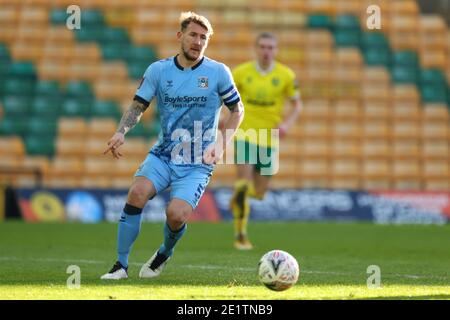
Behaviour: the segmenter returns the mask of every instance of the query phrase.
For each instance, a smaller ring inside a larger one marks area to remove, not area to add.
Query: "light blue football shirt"
[[[176,56],[152,63],[147,69],[134,98],[148,106],[152,99],[156,96],[156,104],[160,118],[161,130],[157,143],[149,151],[157,156],[174,164],[187,165],[202,165],[203,152],[208,145],[216,140],[218,124],[222,102],[228,107],[239,102],[240,97],[229,68],[224,64],[205,57],[201,61],[191,68],[183,68],[178,62]]]

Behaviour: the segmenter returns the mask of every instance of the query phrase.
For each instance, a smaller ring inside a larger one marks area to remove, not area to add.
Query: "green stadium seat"
[[[85,81],[71,81],[67,83],[66,88],[66,96],[70,98],[89,97],[93,97],[93,92],[89,83]]]
[[[102,52],[102,55],[103,59],[108,61],[111,60],[125,60],[126,56],[127,56],[127,52],[129,49],[120,44],[114,43],[110,43],[112,44],[103,44],[101,48]]]
[[[59,87],[59,83],[56,81],[39,81],[36,83],[35,90],[35,94],[38,95],[53,95],[57,94],[59,95],[60,88]]]
[[[150,63],[143,62],[137,61],[139,62],[130,62],[128,65],[128,74],[130,78],[134,79],[138,79],[142,78],[149,64]]]
[[[360,31],[356,30],[347,30],[339,29],[334,32],[335,45],[339,47],[359,47],[360,45]]]
[[[36,96],[31,106],[31,113],[35,116],[44,116],[50,119],[57,118],[61,112],[61,108],[62,102],[60,98],[55,96],[44,96]]]
[[[66,9],[52,9],[50,13],[50,22],[55,25],[67,24],[66,23],[67,19],[69,16],[66,11]]]
[[[85,26],[87,27],[83,27],[80,29],[74,30],[76,40],[80,42],[95,42],[99,41],[102,37],[102,28],[96,27],[92,27]]]
[[[447,92],[448,88],[446,86],[442,85],[425,84],[421,86],[420,91],[421,92],[422,100],[425,103],[446,103],[447,101]]]
[[[131,42],[130,41],[127,30],[125,28],[117,27],[111,27],[109,28],[104,28],[101,33],[101,38],[99,39],[102,44],[109,44],[113,43],[124,44],[128,44]]]
[[[0,44],[0,61],[5,62],[9,62],[10,60],[10,54],[8,49],[7,46],[1,43]]]
[[[345,15],[340,15],[335,18],[335,28],[338,29],[360,30],[360,23],[358,17],[348,14],[343,14]]]
[[[437,69],[422,69],[420,75],[420,80],[421,84],[446,84],[447,82],[444,74],[441,70]]]
[[[51,157],[55,154],[55,149],[54,136],[47,136],[43,135],[43,136],[30,135],[25,137],[25,145],[26,151],[28,155],[43,155]]]
[[[37,117],[33,117],[28,120],[28,128],[27,132],[29,135],[44,136],[55,136],[57,132],[57,121],[48,118],[48,117],[39,116]]]
[[[391,72],[392,79],[395,83],[402,84],[417,84],[418,82],[418,71],[417,69],[412,67],[398,66],[393,66]]]
[[[363,32],[361,36],[361,44],[363,48],[363,49],[374,48],[382,48],[389,49],[389,43],[386,37],[383,33],[379,32]]]
[[[92,117],[110,117],[116,119],[120,119],[122,115],[116,102],[112,101],[102,101],[98,100],[94,102],[93,107],[91,113]]]
[[[29,113],[30,109],[30,100],[28,97],[24,96],[12,95],[7,95],[9,96],[4,96],[3,101],[3,106],[4,112],[6,116],[25,117],[27,117]]]
[[[26,134],[27,130],[27,120],[23,118],[10,118],[6,117],[0,120],[0,135],[4,135],[8,136],[15,135],[23,136]]]
[[[155,48],[151,47],[139,46],[133,46],[127,50],[127,56],[126,58],[129,63],[135,61],[145,62],[149,64],[150,64],[158,59],[158,56],[156,51]]]
[[[99,27],[104,26],[104,18],[102,12],[98,10],[83,10],[81,18],[81,24],[84,26],[95,26]]]
[[[80,99],[67,99],[63,102],[61,112],[61,116],[74,117],[89,117],[90,115],[90,104]]]
[[[394,51],[392,55],[392,65],[397,66],[402,66],[413,67],[418,68],[419,64],[418,56],[416,52],[407,50],[405,51]]]
[[[10,94],[13,95],[34,95],[35,81],[31,79],[22,79],[14,77],[8,77],[3,84],[3,94],[6,95]]]
[[[307,21],[307,26],[308,28],[317,29],[332,29],[333,27],[333,22],[331,17],[327,15],[320,14],[317,14],[313,15],[309,15]]]
[[[35,79],[36,77],[36,72],[33,62],[24,61],[22,62],[16,62],[11,64],[8,73],[10,77],[30,78]]]
[[[366,64],[370,66],[375,66],[380,65],[388,67],[390,64],[391,59],[390,52],[389,50],[379,49],[370,49],[363,52],[364,59]]]

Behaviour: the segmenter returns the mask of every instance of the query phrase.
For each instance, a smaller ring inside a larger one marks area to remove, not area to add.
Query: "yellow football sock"
[[[238,180],[235,185],[235,190],[232,198],[231,207],[234,219],[234,227],[235,235],[243,235],[247,234],[247,229],[248,219],[250,212],[250,207],[248,198],[248,194],[250,182],[246,180]],[[241,197],[241,199],[237,198]]]

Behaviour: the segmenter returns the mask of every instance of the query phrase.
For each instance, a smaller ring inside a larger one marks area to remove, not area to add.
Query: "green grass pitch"
[[[176,299],[205,299],[209,300],[258,299],[269,300],[288,299],[450,299],[450,226],[379,225],[360,223],[250,222],[249,231],[256,248],[246,252],[236,251],[232,246],[232,226],[231,222],[213,223],[190,223],[187,232],[176,248],[174,256],[160,277],[155,279],[138,279],[139,268],[153,253],[162,241],[162,223],[144,223],[139,237],[130,255],[129,279],[116,282],[107,282],[98,278],[110,268],[115,260],[117,225],[105,223],[97,224],[31,224],[20,222],[2,222],[0,226],[0,299]],[[258,282],[256,269],[259,258],[266,252],[273,249],[279,249],[287,251],[296,257],[301,268],[299,282],[293,287],[283,292],[272,292]],[[381,288],[367,288],[367,268],[371,265],[378,265],[381,271]],[[66,272],[69,265],[78,265],[81,271],[81,285],[79,289],[67,288],[67,279],[72,275]]]

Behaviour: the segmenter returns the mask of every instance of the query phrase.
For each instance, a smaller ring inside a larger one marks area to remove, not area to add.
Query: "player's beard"
[[[182,51],[184,56],[188,61],[192,61],[193,62],[197,60],[201,55],[201,51],[200,51],[198,56],[196,57],[193,56],[188,53],[190,52],[184,49],[186,48],[182,47]]]

